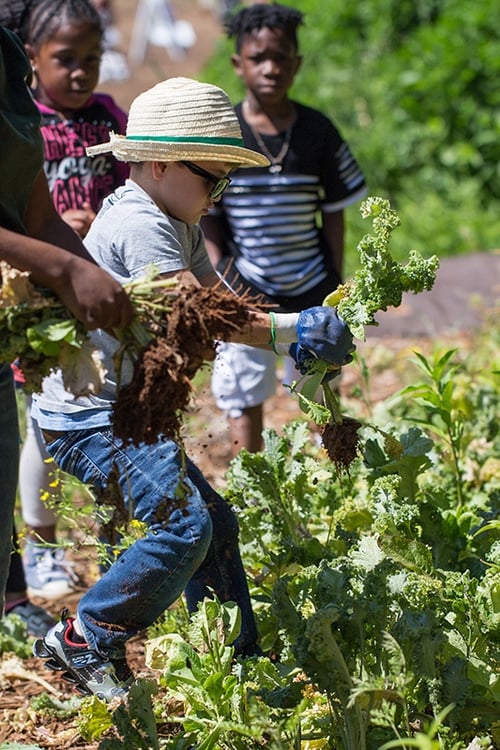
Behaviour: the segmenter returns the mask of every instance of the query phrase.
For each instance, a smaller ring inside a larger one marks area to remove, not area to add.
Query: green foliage
[[[5,653],[12,653],[21,658],[26,658],[30,656],[32,652],[32,642],[28,635],[25,622],[17,615],[13,613],[0,619],[0,654]]]
[[[125,747],[132,747],[136,750],[159,750],[159,743],[155,718],[152,705],[152,696],[156,694],[158,688],[154,682],[146,680],[141,680],[133,684],[129,692],[126,705],[122,703],[113,711],[112,717],[115,730],[118,734],[119,738],[104,738],[99,745],[99,750],[121,750]]]
[[[252,659],[243,664],[235,663],[232,643],[240,632],[240,617],[238,609],[233,603],[222,604],[217,599],[204,601],[192,618],[188,641],[177,634],[160,635],[146,643],[146,661],[149,666],[162,671],[160,682],[168,687],[169,693],[184,702],[184,716],[171,719],[182,725],[183,733],[181,743],[178,737],[168,744],[169,748],[185,747],[184,743],[199,750],[250,750],[259,746],[283,750],[291,745],[282,743],[281,737],[293,737],[298,728],[301,706],[301,690],[290,686],[288,670],[284,680],[277,668],[265,659]],[[272,716],[275,705],[289,709],[281,716]]]
[[[55,696],[44,692],[30,699],[30,707],[39,714],[50,717],[54,717],[61,720],[74,716],[79,712],[82,703],[81,698],[74,696],[67,700],[58,700]]]
[[[392,399],[393,406],[406,420],[423,426],[434,437],[439,449],[439,461],[434,463],[421,483],[420,508],[420,520],[423,538],[434,549],[435,564],[479,571],[499,527],[493,522],[498,516],[500,498],[499,465],[495,456],[498,452],[498,392],[494,383],[486,378],[481,363],[460,362],[454,350],[442,351],[437,350],[430,360],[416,353],[415,363],[425,377],[421,382],[408,386]]]
[[[415,244],[426,255],[445,255],[497,247],[500,221],[495,205],[500,195],[500,133],[498,80],[500,73],[498,54],[500,11],[497,0],[485,0],[465,5],[459,0],[363,0],[349,4],[335,0],[287,0],[288,5],[299,8],[305,14],[305,25],[298,30],[304,62],[291,93],[293,97],[326,113],[335,121],[352,148],[367,177],[370,192],[387,196],[397,207],[403,223],[395,252]],[[235,75],[228,61],[234,44],[224,39],[204,73],[204,79],[222,85],[236,102],[243,94],[241,82]],[[360,223],[355,209],[347,211],[349,233],[359,236]]]
[[[310,531],[316,527],[316,520],[311,511],[311,507],[320,507],[325,515],[332,515],[340,500],[340,493],[332,467],[322,465],[317,462],[309,442],[309,430],[306,422],[284,425],[282,435],[278,436],[274,430],[264,430],[264,449],[261,453],[253,454],[243,449],[232,462],[227,475],[227,499],[243,513],[241,529],[241,537],[256,573],[270,581],[298,563],[305,565],[318,562],[323,556],[328,555],[329,533],[323,526],[320,536],[321,540]],[[275,551],[277,539],[284,540],[278,555]]]
[[[159,742],[155,717],[152,702],[152,698],[158,691],[157,685],[150,680],[137,680],[130,688],[126,702],[122,702],[114,709],[95,696],[85,699],[83,703],[79,728],[83,738],[90,741],[94,741],[100,739],[99,750],[121,750],[125,748],[134,748],[134,750],[159,750]],[[115,736],[108,736],[111,732]]]
[[[227,476],[226,500],[237,508],[243,560],[248,573],[261,642],[269,657],[235,659],[232,645],[240,629],[240,613],[234,604],[206,599],[190,619],[182,605],[172,610],[150,632],[146,647],[146,664],[160,672],[154,706],[148,686],[140,679],[126,702],[115,709],[96,699],[84,699],[82,735],[101,742],[100,750],[129,746],[146,749],[299,750],[321,747],[331,750],[379,750],[382,746],[445,750],[499,747],[500,681],[500,493],[497,368],[494,363],[495,337],[489,332],[475,341],[474,358],[452,350],[415,358],[412,385],[385,404],[383,426],[374,425],[361,459],[353,463],[350,477],[341,481],[321,450],[309,439],[309,426],[302,420],[265,433],[265,451],[254,454],[243,451],[233,461]],[[167,713],[169,724],[180,729],[165,739],[157,737],[154,721]],[[183,707],[173,717],[167,706],[170,700]]]
[[[372,218],[373,235],[368,234],[364,235],[358,246],[360,267],[349,282],[330,294],[323,302],[336,307],[339,314],[347,324],[355,337],[365,340],[364,326],[376,325],[375,314],[390,307],[399,307],[402,301],[403,291],[416,293],[431,289],[434,283],[439,265],[438,257],[434,256],[426,260],[416,251],[410,250],[406,264],[399,264],[392,256],[389,246],[393,230],[400,225],[399,216],[386,199],[377,196],[366,199],[361,205],[361,214],[363,218]]]

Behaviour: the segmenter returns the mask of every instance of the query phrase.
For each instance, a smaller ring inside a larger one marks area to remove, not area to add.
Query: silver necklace
[[[289,150],[293,125],[286,131],[283,143],[279,152],[275,157],[266,146],[259,132],[255,130],[249,123],[247,123],[262,153],[268,158],[271,163],[267,170],[273,174],[280,173],[282,170],[282,164]]]

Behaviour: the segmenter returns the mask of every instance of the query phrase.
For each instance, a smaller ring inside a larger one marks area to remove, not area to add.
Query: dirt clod
[[[358,420],[348,417],[344,417],[340,423],[330,422],[326,425],[322,433],[322,444],[339,473],[346,472],[348,475],[350,466],[357,456],[360,448],[360,438],[358,432],[362,425]]]
[[[240,330],[248,325],[249,313],[248,299],[237,297],[223,286],[215,288],[191,287],[181,287],[168,317],[166,335],[155,338],[145,349],[136,364],[131,382],[120,389],[113,410],[112,423],[115,436],[127,443],[138,444],[142,442],[152,444],[163,438],[178,439],[184,415],[188,408],[192,389],[192,379],[205,361],[213,360],[215,356],[216,340],[227,340],[231,333]]]

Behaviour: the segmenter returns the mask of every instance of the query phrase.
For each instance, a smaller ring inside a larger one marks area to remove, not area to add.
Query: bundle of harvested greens
[[[148,278],[125,286],[137,315],[129,328],[116,334],[119,343],[114,363],[119,382],[124,358],[128,357],[134,364],[133,378],[130,383],[119,386],[112,417],[115,434],[125,442],[154,442],[161,436],[178,439],[183,417],[188,407],[192,389],[192,379],[204,362],[215,357],[215,340],[226,340],[231,333],[244,327],[249,319],[248,298],[238,298],[222,284],[216,288],[183,286],[177,277],[166,279],[155,278],[156,271],[152,268]],[[34,288],[27,273],[18,271],[2,262],[2,287],[0,291],[0,361],[9,362],[17,360],[25,376],[27,390],[40,391],[43,378],[55,369],[61,368],[66,389],[76,396],[98,395],[106,375],[102,367],[99,352],[95,350],[84,328],[49,290]]]
[[[97,353],[91,345],[84,327],[69,312],[55,295],[50,290],[35,287],[30,281],[29,274],[10,267],[6,262],[0,260],[0,268],[2,285],[0,289],[0,362],[18,361],[25,377],[25,388],[29,391],[40,390],[42,379],[58,366],[63,367],[65,387],[76,395],[97,393],[102,386],[104,375]]]

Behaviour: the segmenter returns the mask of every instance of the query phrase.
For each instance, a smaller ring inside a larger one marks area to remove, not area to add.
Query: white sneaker
[[[70,563],[66,558],[64,548],[53,549],[28,540],[25,546],[23,557],[23,564],[28,594],[32,596],[37,596],[48,599],[56,599],[75,591],[78,584],[78,579]]]

